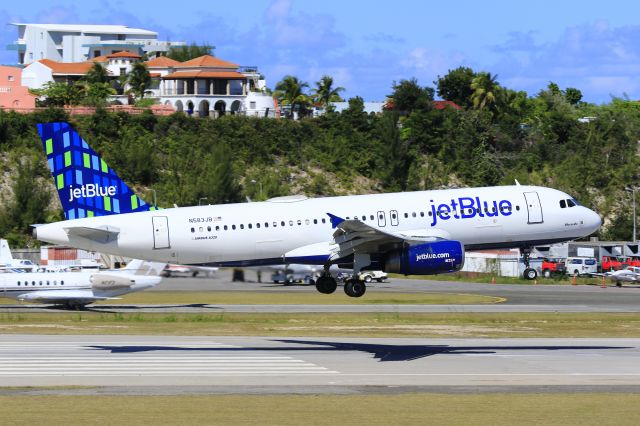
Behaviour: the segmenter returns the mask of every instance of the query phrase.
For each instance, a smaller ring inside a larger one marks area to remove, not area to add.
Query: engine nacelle
[[[136,282],[132,277],[125,275],[101,273],[97,273],[92,275],[90,279],[92,286],[92,288],[100,290],[112,290],[131,287]]]
[[[408,275],[427,275],[459,271],[462,267],[464,263],[464,247],[459,241],[443,240],[411,246],[402,250],[391,253],[386,259],[384,266],[384,271],[390,273],[398,273]]]

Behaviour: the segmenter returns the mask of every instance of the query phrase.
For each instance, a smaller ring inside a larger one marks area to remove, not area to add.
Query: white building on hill
[[[59,62],[82,62],[93,58],[111,54],[126,50],[141,55],[155,56],[168,50],[172,46],[182,46],[185,42],[178,42],[158,41],[156,32],[119,25],[84,25],[50,24],[11,23],[18,28],[18,38],[14,43],[7,46],[8,50],[16,50],[18,54],[18,64],[26,65],[42,59],[48,59]]]

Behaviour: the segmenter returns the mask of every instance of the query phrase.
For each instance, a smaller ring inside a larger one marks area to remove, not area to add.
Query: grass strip
[[[640,338],[640,314],[636,313],[308,313],[304,314],[240,313],[214,313],[194,314],[172,313],[138,313],[134,314],[87,312],[57,312],[49,313],[0,314],[0,333],[71,334],[131,334],[154,335],[241,335],[286,336],[385,337],[507,337],[530,338],[538,337],[613,338]]]
[[[164,425],[187,424],[248,424],[271,425],[297,424],[380,425],[396,424],[409,425],[439,424],[454,425],[551,425],[584,426],[609,424],[622,426],[640,424],[640,394],[483,394],[470,394],[456,395],[423,393],[390,395],[271,395],[149,396],[0,396],[0,414],[3,424],[63,424],[67,425],[142,424]]]
[[[205,291],[201,292],[167,291],[141,292],[133,293],[123,296],[118,300],[108,300],[96,303],[105,305],[122,304],[232,304],[267,305],[273,304],[294,305],[306,304],[317,305],[337,305],[416,304],[424,304],[428,305],[437,304],[487,304],[498,303],[504,299],[491,296],[460,294],[434,293],[418,293],[372,292],[361,298],[347,298],[342,292],[331,295],[323,295],[314,290],[307,292],[291,292],[273,293],[249,292]],[[0,304],[15,304],[18,302],[12,299],[0,298]]]

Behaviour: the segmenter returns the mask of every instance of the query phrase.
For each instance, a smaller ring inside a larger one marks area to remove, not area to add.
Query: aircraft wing
[[[63,228],[69,237],[79,237],[95,241],[101,243],[106,243],[116,239],[119,233],[119,229],[111,226],[94,227],[78,226],[70,227]]]
[[[387,232],[373,227],[359,220],[350,219],[346,220],[330,214],[328,214],[335,229],[333,236],[337,248],[333,250],[329,260],[337,260],[356,253],[382,253],[395,248],[401,247],[406,244],[411,245],[426,242],[448,239],[448,235],[438,230],[428,233],[423,230],[407,231],[395,233]]]

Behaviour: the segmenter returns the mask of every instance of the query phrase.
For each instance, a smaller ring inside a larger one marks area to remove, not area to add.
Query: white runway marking
[[[262,375],[337,374],[337,372],[321,366],[288,356],[272,356],[253,353],[241,354],[208,354],[207,351],[222,349],[235,349],[239,346],[213,342],[209,343],[195,343],[169,344],[161,342],[147,342],[137,345],[129,341],[102,345],[75,343],[0,342],[0,376],[66,376],[81,377],[85,376],[100,377],[127,376],[197,376]],[[189,356],[181,355],[173,356],[169,354],[188,350]]]

